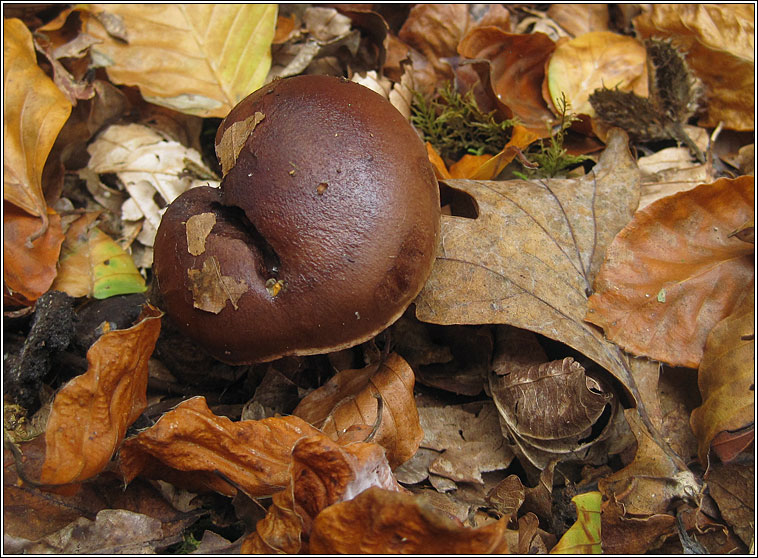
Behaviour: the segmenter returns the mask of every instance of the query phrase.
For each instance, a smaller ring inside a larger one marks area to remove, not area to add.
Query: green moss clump
[[[487,154],[495,154],[503,149],[510,137],[511,128],[516,121],[509,119],[498,121],[495,110],[486,114],[478,106],[471,91],[464,95],[457,92],[449,81],[434,97],[427,97],[415,91],[411,110],[411,122],[422,134],[424,140],[432,144],[443,159],[447,161],[456,161],[466,154],[478,155]]]

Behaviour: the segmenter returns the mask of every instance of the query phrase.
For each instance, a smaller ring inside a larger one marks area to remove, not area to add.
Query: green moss
[[[535,165],[535,169],[525,167],[525,172],[513,172],[517,177],[524,179],[547,178],[564,175],[566,171],[581,163],[589,157],[582,155],[569,155],[563,145],[567,131],[573,122],[577,121],[578,117],[570,112],[570,106],[562,93],[560,104],[557,108],[560,112],[560,120],[556,130],[547,141],[542,139],[535,144],[536,150],[526,154],[526,158]]]
[[[424,140],[430,142],[445,161],[456,161],[466,154],[478,155],[487,154],[495,154],[502,150],[509,138],[514,121],[507,119],[499,122],[495,117],[496,111],[485,113],[478,106],[470,90],[465,96],[457,92],[452,84],[449,82],[432,97],[427,97],[415,91],[411,110],[411,122],[422,134]]]

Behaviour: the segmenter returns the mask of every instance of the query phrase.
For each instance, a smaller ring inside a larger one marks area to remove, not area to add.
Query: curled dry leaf
[[[373,441],[385,448],[390,465],[394,468],[411,458],[415,453],[424,434],[421,428],[413,394],[415,380],[413,371],[405,360],[393,352],[384,361],[360,370],[345,370],[332,377],[328,382],[305,397],[292,413],[307,421],[337,441],[351,426],[363,424],[371,426],[377,421],[378,395],[383,399],[382,412],[379,427],[374,436]]]
[[[660,200],[640,211],[612,242],[594,285],[595,293],[590,297],[586,319],[604,329],[606,337],[628,351],[677,366],[698,367],[708,333],[722,319],[730,314],[754,275],[753,246],[728,235],[754,215],[753,177],[740,177],[736,179],[724,178]]]
[[[270,46],[276,25],[277,7],[272,4],[104,4],[83,6],[83,30],[101,42],[91,50],[93,59],[105,66],[112,83],[138,86],[145,100],[183,113],[206,117],[223,117],[243,98],[263,84],[271,63]]]
[[[722,122],[725,127],[737,130],[753,130],[755,105],[754,66],[755,51],[754,38],[755,5],[749,4],[693,4],[684,5],[668,4],[655,4],[647,11],[634,19],[634,25],[641,38],[655,37],[672,39],[687,55],[687,60],[697,76],[703,81],[707,90],[706,114],[699,122],[700,126],[713,127]],[[723,86],[728,81],[729,87]]]
[[[234,422],[227,418],[213,414],[202,397],[194,397],[183,402],[162,416],[156,424],[124,442],[120,452],[121,471],[128,482],[156,460],[169,467],[182,472],[203,473],[194,477],[213,479],[216,471],[229,479],[250,497],[269,496],[285,487],[289,481],[288,473],[292,448],[300,438],[320,433],[298,417],[291,416]],[[234,490],[226,484],[227,493],[234,494]],[[218,483],[209,483],[217,487]]]
[[[102,471],[120,444],[129,425],[134,422],[145,409],[148,372],[148,360],[152,353],[159,334],[162,312],[147,304],[137,324],[128,329],[105,332],[87,352],[88,370],[65,385],[55,397],[45,433],[46,454],[40,477],[43,483],[54,484],[76,483],[92,477]]]
[[[351,500],[333,505],[322,511],[314,521],[310,539],[310,552],[316,554],[473,554],[509,553],[506,537],[506,518],[475,529],[465,527],[459,522],[414,496],[373,487],[366,490]]]
[[[314,518],[324,509],[334,504],[351,499],[371,486],[391,491],[403,491],[394,478],[382,448],[378,444],[357,442],[341,446],[323,435],[306,437],[296,443],[292,451],[292,464],[289,470],[290,481],[287,487],[273,496],[272,504],[265,518],[258,522],[255,532],[248,536],[242,544],[242,553],[295,553],[307,551],[310,529]]]
[[[755,530],[755,465],[753,461],[744,463],[734,462],[727,464],[712,464],[705,476],[709,489],[710,494],[716,502],[723,518],[733,527],[736,533],[746,545],[754,544]]]
[[[748,428],[752,431],[755,414],[754,372],[755,368],[754,350],[755,344],[754,315],[754,282],[747,287],[744,299],[737,306],[734,312],[723,319],[711,330],[707,338],[703,357],[698,372],[698,384],[702,398],[702,405],[693,411],[691,417],[691,426],[698,439],[698,455],[702,464],[707,467],[709,451],[716,436],[722,432],[734,432]],[[753,438],[749,435],[745,440],[745,447]]]
[[[641,97],[646,97],[648,92],[645,47],[634,38],[605,31],[597,31],[583,34],[576,38],[559,44],[549,61],[547,66],[546,81],[549,99],[555,109],[560,106],[563,94],[573,113],[594,116],[595,112],[589,101],[590,95],[597,89],[605,87],[634,92]]]
[[[3,276],[6,287],[10,290],[12,295],[19,294],[28,302],[32,302],[48,291],[57,274],[57,263],[64,239],[59,215],[51,212],[48,216],[48,226],[42,235],[38,236],[40,230],[40,219],[5,201],[3,216]],[[28,239],[37,236],[31,244],[31,248],[27,245]]]
[[[517,452],[525,457],[541,471],[554,459],[586,459],[591,447],[606,437],[617,406],[612,393],[601,379],[587,374],[583,366],[570,357],[558,361],[546,362],[547,358],[532,333],[514,328],[500,328],[492,370],[489,376],[490,391],[502,419],[501,424],[515,443]]]
[[[630,390],[635,391],[627,363],[618,349],[584,321],[584,309],[592,280],[602,261],[606,246],[630,218],[639,200],[639,174],[627,148],[627,135],[616,129],[610,136],[608,146],[592,171],[583,178],[531,182],[527,181],[479,182],[467,180],[449,180],[447,185],[464,191],[475,200],[479,215],[475,219],[443,215],[441,221],[441,240],[432,274],[416,301],[418,319],[444,325],[457,324],[505,323],[536,332],[575,348],[608,370]]]
[[[48,213],[42,186],[42,175],[44,166],[56,138],[71,112],[71,104],[63,94],[37,64],[31,33],[19,19],[4,19],[4,60],[3,115],[4,125],[3,148],[4,183],[3,194],[4,199],[40,219],[42,229],[34,232],[39,237],[47,225]]]
[[[485,59],[490,61],[489,74],[490,82],[498,101],[507,107],[525,129],[539,137],[546,137],[550,135],[550,123],[555,119],[542,97],[542,86],[545,76],[545,66],[546,62],[555,49],[555,43],[546,35],[542,33],[519,34],[509,33],[495,27],[478,27],[473,29],[463,38],[458,46],[458,51],[462,56],[472,59]]]

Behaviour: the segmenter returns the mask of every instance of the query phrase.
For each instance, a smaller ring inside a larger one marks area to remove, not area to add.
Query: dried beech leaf
[[[296,443],[292,451],[292,464],[290,468],[290,483],[286,488],[273,496],[272,505],[264,519],[258,522],[255,532],[248,536],[242,544],[242,553],[297,553],[307,550],[307,540],[313,520],[322,510],[336,503],[348,500],[372,486],[392,491],[403,491],[394,478],[382,448],[374,443],[353,443],[341,446],[325,436],[320,435],[302,439]]]
[[[660,200],[637,212],[634,218],[618,235],[608,249],[606,259],[595,281],[595,293],[590,297],[586,319],[604,329],[606,337],[628,351],[674,365],[696,368],[700,362],[708,333],[718,322],[730,313],[754,275],[753,247],[728,235],[753,215],[753,177],[741,177],[736,179],[724,178]]]
[[[188,252],[194,256],[202,255],[205,251],[205,241],[208,235],[211,231],[216,222],[216,217],[214,213],[208,212],[209,213],[196,214],[191,216],[187,219],[185,227],[186,229]]]
[[[519,34],[506,32],[495,27],[475,27],[463,38],[458,46],[458,51],[462,56],[472,59],[485,59],[490,61],[490,82],[499,102],[506,106],[519,121],[522,126],[537,137],[545,137],[550,135],[550,123],[555,119],[542,97],[542,85],[545,78],[545,65],[555,48],[555,43],[546,35],[542,33]]]
[[[13,293],[18,293],[31,303],[49,290],[57,274],[57,264],[62,245],[65,237],[61,229],[61,219],[59,215],[51,213],[48,217],[48,225],[44,233],[33,241],[30,248],[27,243],[29,238],[37,235],[40,230],[40,219],[5,201],[3,215],[3,276],[6,287]]]
[[[38,224],[38,228],[47,224],[47,207],[42,188],[42,174],[44,166],[54,142],[71,111],[71,104],[64,95],[37,64],[31,33],[19,19],[4,19],[4,57],[3,115],[4,125],[3,148],[3,198],[32,215],[43,219]]]
[[[475,529],[465,527],[434,507],[409,494],[402,494],[373,487],[366,490],[351,500],[333,505],[322,511],[314,521],[310,539],[310,552],[316,554],[476,554],[509,553],[506,538],[506,518]]]
[[[699,459],[705,467],[708,462],[708,453],[716,436],[721,432],[727,431],[734,432],[754,425],[755,403],[754,380],[755,364],[754,351],[755,345],[754,282],[746,288],[746,296],[738,305],[734,312],[723,319],[711,330],[707,338],[704,354],[698,372],[698,384],[702,398],[702,405],[692,411],[691,426],[698,439]]]
[[[714,127],[722,121],[725,127],[737,130],[753,130],[755,106],[754,64],[755,50],[754,5],[750,4],[655,4],[647,11],[634,19],[634,25],[641,38],[671,38],[679,48],[686,53],[687,60],[694,72],[704,83],[708,99],[705,106],[707,113],[699,122],[701,126]]]
[[[644,46],[634,38],[605,31],[598,31],[584,34],[558,45],[548,63],[546,77],[550,100],[554,107],[560,107],[563,94],[574,113],[594,116],[595,112],[589,101],[590,95],[597,89],[604,87],[626,91],[634,91],[639,97],[647,97],[648,91],[646,64],[646,52]]]
[[[336,440],[352,426],[361,424],[372,425],[376,422],[378,405],[376,395],[380,395],[384,403],[380,425],[374,436],[373,441],[385,448],[390,465],[394,468],[411,458],[415,454],[424,435],[420,425],[413,393],[415,380],[413,370],[399,355],[392,353],[383,362],[358,370],[344,370],[333,377],[325,384],[304,397],[293,413],[322,430],[325,434]]]
[[[214,255],[204,259],[202,269],[187,269],[188,281],[193,297],[193,306],[198,309],[217,314],[223,310],[228,300],[236,311],[238,307],[237,303],[240,297],[249,289],[246,281],[237,281],[231,276],[222,276],[218,260]]]
[[[505,323],[533,331],[562,342],[580,351],[608,370],[628,388],[634,390],[628,367],[618,349],[584,321],[584,311],[592,280],[602,261],[606,247],[631,216],[638,203],[639,174],[627,148],[627,137],[622,131],[615,129],[603,154],[591,173],[582,178],[531,182],[513,180],[503,182],[447,181],[448,185],[465,191],[475,199],[479,213],[476,219],[442,215],[441,240],[432,274],[416,301],[418,319],[443,325],[458,324]]]
[[[285,487],[289,481],[288,472],[292,448],[301,437],[316,435],[320,432],[295,416],[266,418],[262,420],[234,422],[225,417],[214,415],[207,406],[204,397],[192,397],[163,415],[156,424],[124,442],[120,452],[121,469],[127,481],[133,479],[153,458],[174,469],[186,472],[219,472],[231,480],[250,497],[269,496]]]
[[[109,77],[114,83],[137,86],[147,101],[184,113],[205,117],[223,117],[243,98],[263,84],[271,63],[270,47],[276,23],[277,6],[272,4],[94,4],[82,8],[96,17],[84,17],[83,31],[102,41],[92,49],[93,57],[105,64]],[[117,30],[108,27],[108,21],[116,24]]]
[[[549,553],[553,554],[603,554],[601,534],[601,511],[602,497],[600,492],[588,492],[573,497],[571,501],[576,505],[577,520],[561,538]]]
[[[134,422],[145,409],[148,374],[148,360],[152,353],[159,334],[162,312],[148,305],[143,312],[140,321],[129,329],[105,332],[87,352],[88,370],[65,385],[55,397],[45,433],[46,455],[41,474],[41,482],[51,484],[76,483],[90,478],[103,470],[120,444],[129,425]]]

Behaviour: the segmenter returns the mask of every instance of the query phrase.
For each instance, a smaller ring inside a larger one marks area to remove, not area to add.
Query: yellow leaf
[[[53,144],[71,111],[71,105],[65,96],[37,64],[31,33],[19,19],[4,19],[4,135],[3,139],[4,199],[23,209],[30,214],[42,218],[43,228],[47,227],[47,207],[42,189],[42,171]]]
[[[137,86],[147,101],[184,113],[205,117],[223,117],[243,98],[264,84],[271,62],[270,46],[275,32],[277,5],[271,4],[97,4],[84,7],[93,15],[84,18],[83,31],[103,41],[92,49],[94,58],[105,63],[109,77],[115,83]],[[105,22],[114,34],[116,28],[122,40],[110,35],[101,22]]]
[[[577,520],[562,537],[558,543],[549,553],[554,554],[560,553],[567,554],[602,554],[601,539],[601,517],[600,512],[602,501],[601,492],[588,492],[571,498],[577,509]]]

